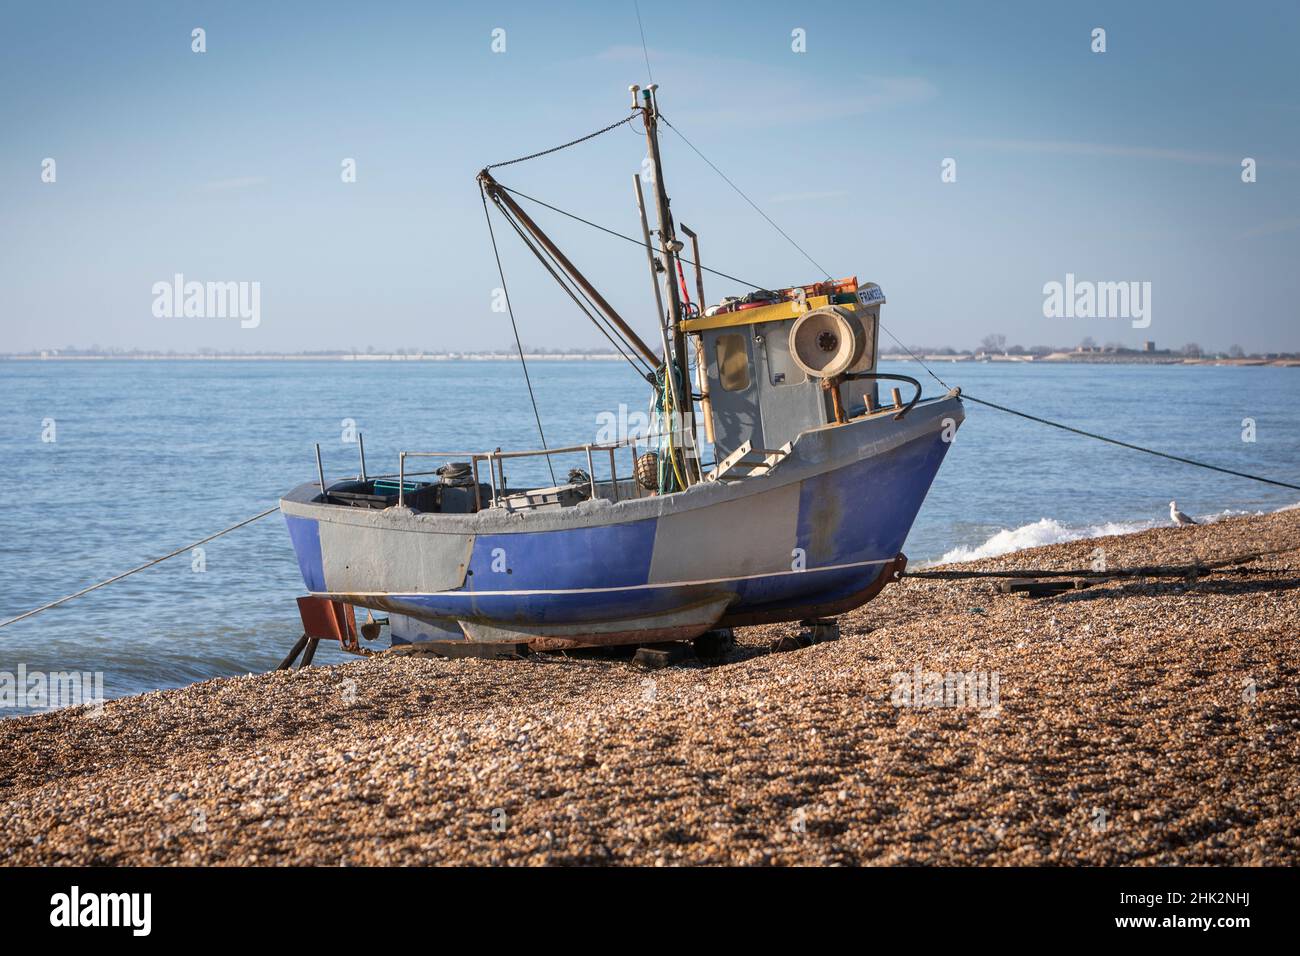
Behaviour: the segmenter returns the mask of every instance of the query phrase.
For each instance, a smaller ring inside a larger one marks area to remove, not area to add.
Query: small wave
[[[1073,528],[1053,519],[1044,518],[1014,529],[1002,529],[976,547],[958,546],[945,553],[935,564],[956,563],[996,557],[1026,549],[1088,538],[1128,534],[1152,528],[1156,523],[1152,521],[1134,522],[1109,522],[1104,524]]]

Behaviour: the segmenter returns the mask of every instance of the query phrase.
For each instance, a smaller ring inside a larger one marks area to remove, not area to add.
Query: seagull
[[[1178,510],[1176,506],[1176,501],[1170,501],[1170,516],[1172,521],[1178,526],[1184,526],[1197,525],[1198,523],[1184,513]]]

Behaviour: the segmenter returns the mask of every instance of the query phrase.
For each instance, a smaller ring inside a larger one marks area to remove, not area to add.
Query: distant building
[[[1156,352],[1156,345],[1154,341],[1150,340],[1146,340],[1143,344],[1143,352]]]

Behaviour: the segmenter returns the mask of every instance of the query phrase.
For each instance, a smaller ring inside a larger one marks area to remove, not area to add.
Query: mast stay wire
[[[587,293],[563,269],[550,251],[532,241],[510,211],[498,202],[498,207],[524,244],[538,259],[556,281],[569,295],[578,307],[640,375],[652,373],[654,368],[635,351],[624,334],[612,324]]]
[[[635,118],[636,114],[632,113],[627,116],[598,130],[568,142],[531,154],[513,159],[489,165],[483,168],[489,171],[495,169],[520,163],[543,157],[583,143],[618,127],[629,123]]]
[[[552,256],[532,242],[512,215],[500,203],[495,203],[499,211],[516,232],[524,244],[533,254],[584,314],[610,342],[623,358],[630,364],[641,378],[653,373],[653,368],[639,355],[634,358],[625,348],[630,349],[630,345],[609,322],[581,288],[572,288]]]
[[[690,149],[712,169],[765,220],[774,228],[818,270],[830,281],[832,275],[823,267],[751,199],[683,134],[673,125],[669,119],[660,112],[659,117]]]
[[[548,449],[527,365],[509,295],[503,269],[487,204],[486,190],[481,187],[480,191],[485,216],[501,283],[503,296],[505,300],[525,380],[543,449]],[[549,452],[545,457],[553,484],[559,484],[555,477],[551,456]]]
[[[647,76],[651,84],[653,84],[653,75],[651,69],[644,29],[637,0],[633,0],[640,36],[647,72]]]
[[[498,184],[507,192],[588,226],[636,245],[644,251],[644,241],[627,235],[594,222],[503,184]],[[757,290],[764,290],[768,288],[708,267],[703,266],[687,257],[678,254],[674,257],[681,262],[697,267],[708,273],[730,280]]]
[[[660,117],[669,128],[702,160],[711,168],[764,219],[817,269],[825,275],[828,281],[831,277],[829,271],[822,266],[787,233],[778,225],[680,131],[672,123],[668,118],[661,113]],[[937,382],[946,390],[951,390],[918,356],[900,340],[882,323],[878,322],[880,328],[917,362]]]

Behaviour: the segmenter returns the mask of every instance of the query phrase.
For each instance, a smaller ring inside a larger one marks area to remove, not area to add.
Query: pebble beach
[[[521,661],[446,660],[385,654],[336,666],[223,679],[108,702],[95,714],[73,709],[0,721],[0,863],[11,865],[1090,865],[1296,865],[1300,854],[1300,509],[1054,545],[950,568],[993,570],[1113,568],[1237,560],[1237,565],[1188,577],[1110,580],[1045,598],[1002,593],[991,579],[946,581],[906,578],[839,620],[840,639],[777,653],[770,648],[795,625],[738,629],[736,646],[721,662],[645,670],[626,661],[540,654]],[[958,703],[913,693],[933,675],[975,675],[983,692]]]

